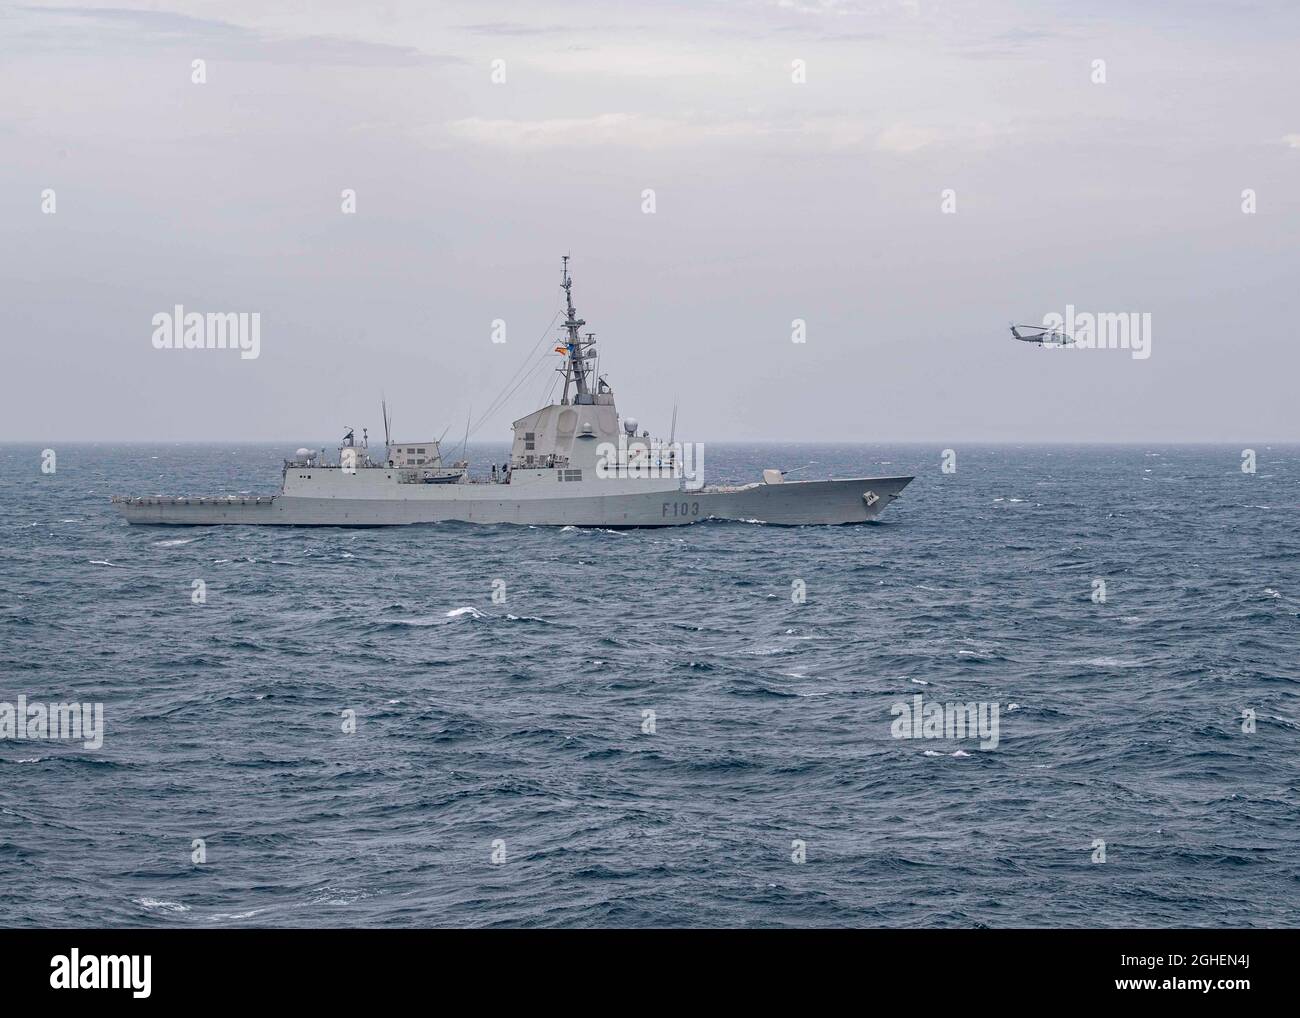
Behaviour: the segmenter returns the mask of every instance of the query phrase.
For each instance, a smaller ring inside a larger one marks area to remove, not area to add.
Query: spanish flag
[[[554,352],[563,354],[568,352],[566,346],[556,346]]]

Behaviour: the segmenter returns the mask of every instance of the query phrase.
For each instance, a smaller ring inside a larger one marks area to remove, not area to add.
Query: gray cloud
[[[373,67],[396,66],[429,66],[458,62],[457,57],[420,51],[414,47],[371,42],[358,39],[315,35],[283,35],[258,31],[229,22],[159,10],[73,7],[45,8],[21,8],[14,32],[9,34],[8,51],[21,53],[50,52],[148,52],[185,47],[198,55],[229,60],[265,61],[286,64]]]

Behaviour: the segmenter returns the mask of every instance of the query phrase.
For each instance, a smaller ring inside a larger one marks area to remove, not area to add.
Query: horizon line
[[[725,445],[830,445],[860,446],[897,445],[929,446],[962,443],[969,445],[1012,446],[1133,447],[1150,445],[1183,446],[1214,446],[1239,447],[1242,440],[1218,439],[1129,439],[1080,441],[1064,439],[961,439],[949,437],[929,439],[701,439],[701,443]],[[287,446],[303,444],[301,439],[191,439],[49,438],[0,440],[0,447],[63,444],[90,445],[192,446]],[[1283,439],[1274,438],[1245,440],[1248,445],[1300,445],[1300,437]],[[469,445],[509,445],[512,440],[470,439]],[[406,439],[402,444],[430,439]],[[333,439],[325,448],[332,447],[339,439]]]

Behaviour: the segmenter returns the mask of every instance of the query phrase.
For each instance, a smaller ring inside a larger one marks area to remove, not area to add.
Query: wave
[[[149,911],[158,911],[172,913],[182,913],[190,911],[190,907],[181,903],[171,901],[148,898],[133,898],[132,902]]]

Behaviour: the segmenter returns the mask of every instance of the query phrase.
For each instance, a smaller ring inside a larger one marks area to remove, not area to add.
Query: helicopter
[[[1041,347],[1061,347],[1073,345],[1077,342],[1074,338],[1059,328],[1054,328],[1043,326],[1020,325],[1010,324],[1010,330],[1014,338],[1019,341],[1035,344]],[[1026,335],[1018,330],[1027,330]]]

